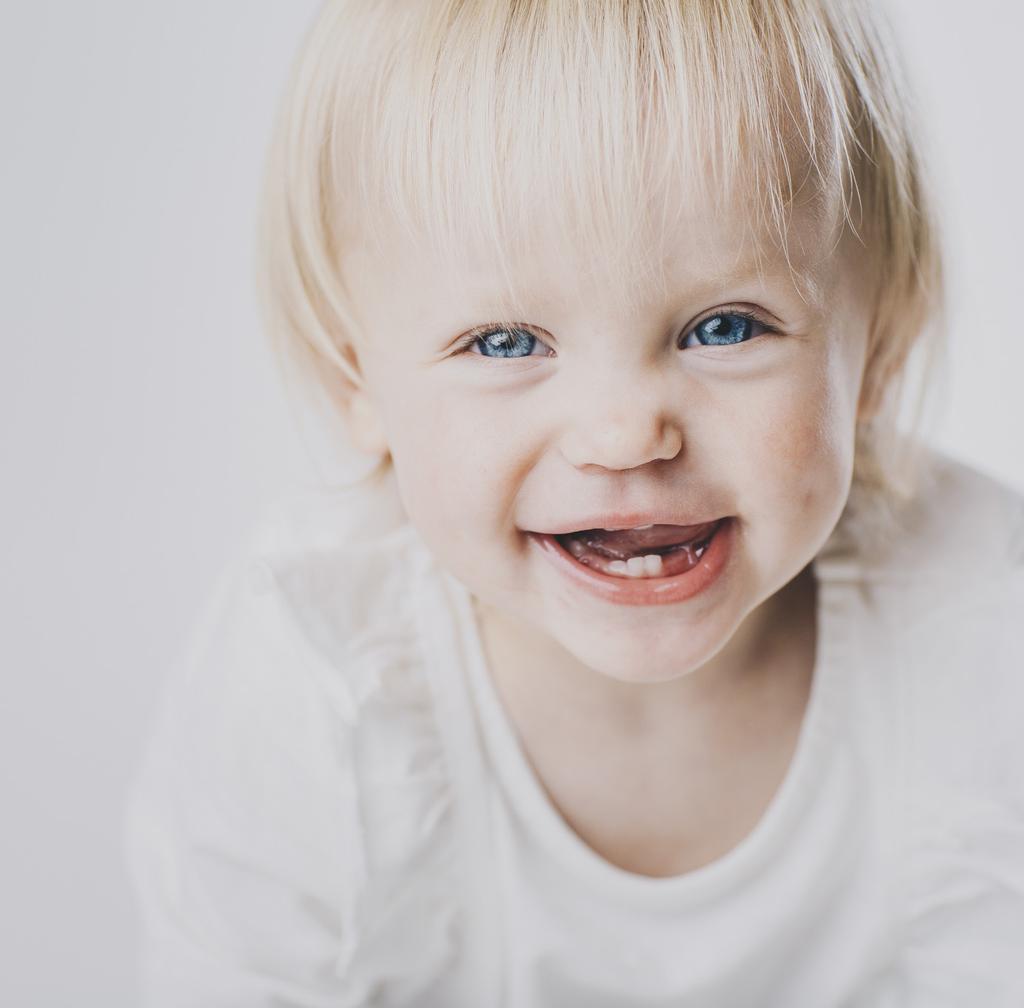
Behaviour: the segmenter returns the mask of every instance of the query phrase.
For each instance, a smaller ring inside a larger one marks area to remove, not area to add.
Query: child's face
[[[832,531],[845,502],[852,474],[855,424],[864,360],[870,302],[847,244],[835,251],[813,232],[811,215],[793,220],[790,262],[770,241],[762,244],[759,274],[739,208],[734,218],[695,211],[683,219],[665,259],[667,283],[639,290],[641,308],[626,312],[612,285],[589,281],[586,261],[550,243],[538,246],[517,277],[534,296],[511,339],[497,339],[489,357],[481,341],[459,350],[468,331],[493,321],[500,275],[478,258],[452,271],[396,240],[383,262],[356,251],[345,260],[346,277],[370,339],[356,350],[365,381],[363,446],[372,449],[374,417],[392,457],[405,508],[437,559],[469,588],[481,606],[530,634],[544,634],[590,668],[625,681],[662,681],[698,668],[724,647],[746,618],[809,563]],[[615,600],[610,579],[597,584],[552,561],[535,535],[611,524],[615,515],[686,526],[727,519],[677,601]]]

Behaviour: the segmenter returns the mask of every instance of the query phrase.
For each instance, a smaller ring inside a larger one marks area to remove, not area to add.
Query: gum
[[[624,579],[645,580],[677,576],[687,572],[697,565],[709,541],[705,540],[698,545],[696,542],[684,544],[665,551],[656,551],[662,558],[662,570],[653,576],[645,573],[632,574],[612,565],[623,562],[606,556],[577,539],[559,537],[558,542],[576,561],[583,565],[607,575]]]

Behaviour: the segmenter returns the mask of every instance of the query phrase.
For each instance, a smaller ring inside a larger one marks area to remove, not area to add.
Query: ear
[[[369,388],[362,370],[354,347],[347,343],[342,349],[344,377],[334,393],[337,405],[345,420],[354,447],[361,452],[372,455],[388,455],[389,447],[380,410],[376,400]]]
[[[378,406],[365,386],[348,390],[346,408],[348,426],[353,443],[359,451],[374,455],[387,455],[389,448]]]
[[[857,420],[861,423],[868,422],[875,418],[879,411],[883,397],[884,388],[887,383],[883,380],[869,368],[866,372],[861,386],[857,409]]]

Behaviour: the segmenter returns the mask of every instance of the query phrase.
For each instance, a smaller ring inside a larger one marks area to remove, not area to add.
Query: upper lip
[[[696,529],[719,521],[721,517],[694,520],[692,516],[681,515],[677,512],[659,511],[647,511],[643,512],[625,512],[594,514],[557,523],[546,529],[530,530],[547,535],[559,535],[593,529],[617,530],[622,529],[630,529],[648,525],[674,525]]]

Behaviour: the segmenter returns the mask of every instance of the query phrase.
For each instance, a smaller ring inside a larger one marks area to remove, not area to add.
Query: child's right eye
[[[531,356],[537,348],[542,349],[541,356],[551,356],[551,350],[531,333],[523,329],[502,327],[493,327],[470,335],[460,348],[481,356],[503,358],[519,358]]]

